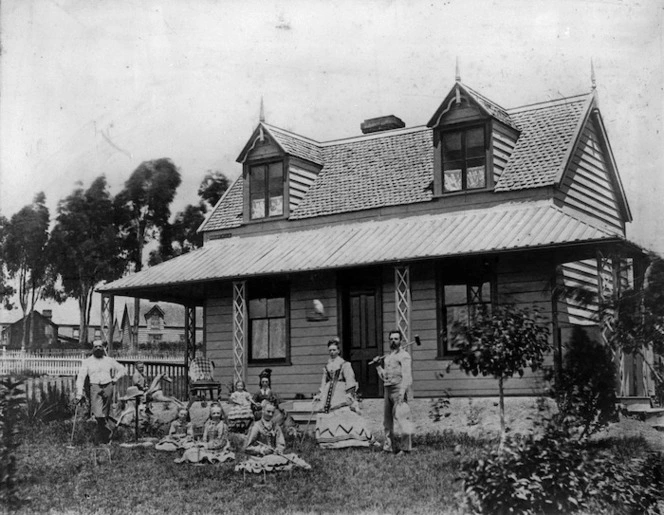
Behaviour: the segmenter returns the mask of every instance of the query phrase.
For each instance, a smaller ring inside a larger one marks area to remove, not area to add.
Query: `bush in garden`
[[[596,432],[616,417],[616,397],[615,393],[616,377],[616,369],[610,349],[588,337],[587,333],[580,327],[575,327],[564,358],[562,369],[554,379],[552,394],[557,404],[560,422],[581,428],[581,437],[588,436]]]
[[[74,413],[74,403],[69,393],[64,390],[58,390],[55,385],[49,384],[45,390],[41,392],[41,398],[37,397],[36,393],[31,397],[27,399],[25,409],[22,415],[22,420],[28,424],[43,423],[48,423],[57,420],[66,420],[71,418]]]
[[[17,450],[20,444],[18,421],[21,409],[25,401],[24,392],[22,388],[22,382],[9,377],[0,379],[0,504],[13,508],[21,504],[17,489]]]
[[[436,399],[431,399],[430,403],[429,416],[434,422],[438,422],[444,418],[449,417],[451,413],[450,408],[451,408],[451,404],[448,391],[444,391],[444,396]]]
[[[662,501],[664,489],[664,460],[658,453],[626,461],[619,459],[609,450],[601,450],[588,444],[586,440],[580,440],[565,428],[550,422],[541,433],[518,438],[509,438],[502,450],[494,450],[484,457],[463,463],[461,476],[464,482],[464,492],[468,506],[474,513],[503,513],[526,514],[612,511],[619,513],[658,513],[658,503]]]
[[[552,426],[541,435],[529,435],[518,439],[508,438],[502,450],[494,450],[483,458],[464,463],[462,467],[462,478],[464,482],[464,491],[470,508],[477,513],[511,513],[532,514],[546,512],[566,513],[585,506],[584,489],[589,473],[586,469],[588,461],[585,450],[578,440],[569,438]]]

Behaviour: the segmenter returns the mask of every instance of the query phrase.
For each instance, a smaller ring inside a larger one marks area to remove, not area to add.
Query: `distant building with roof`
[[[181,305],[164,302],[157,303],[142,301],[140,305],[140,321],[138,331],[138,339],[139,349],[170,350],[184,349],[185,335],[185,308]],[[34,316],[32,345],[26,338],[26,350],[63,349],[80,349],[80,324],[77,306],[72,302],[70,306],[54,305],[47,303],[51,307],[33,311],[28,317],[28,332],[30,327],[30,319]],[[121,344],[123,349],[130,349],[131,334],[133,318],[128,315],[133,312],[133,299],[120,299],[115,310],[113,337],[113,342]],[[14,316],[3,316],[0,320],[0,344],[10,349],[20,349],[23,331],[23,318],[19,313]],[[90,314],[90,323],[88,327],[87,343],[102,338],[99,309],[93,309]],[[198,329],[198,343],[202,343],[202,328]]]
[[[273,369],[272,381],[282,396],[315,393],[327,355],[326,340],[339,334],[344,358],[352,363],[364,397],[379,396],[382,388],[370,359],[387,350],[387,333],[396,326],[410,340],[418,334],[423,345],[412,348],[415,391],[419,395],[494,395],[498,388],[493,378],[469,377],[460,371],[445,372],[457,352],[449,335],[454,322],[469,320],[480,309],[506,303],[540,310],[550,324],[554,352],[548,364],[560,367],[563,348],[574,326],[582,325],[598,338],[606,338],[610,325],[598,319],[597,301],[629,282],[640,282],[646,262],[643,250],[626,240],[625,226],[632,218],[593,88],[592,92],[507,110],[457,80],[426,125],[408,127],[395,115],[365,120],[357,137],[321,142],[274,126],[261,119],[238,157],[242,172],[200,227],[206,240],[202,248],[109,284],[100,289],[107,299],[117,295],[166,300],[204,309],[203,326],[207,355],[216,362],[222,382],[240,378],[252,380],[266,365]],[[650,395],[653,385],[646,365],[639,357],[619,356],[621,395]],[[526,373],[523,378],[510,379],[505,385],[507,394],[530,395],[544,392],[543,375]],[[558,292],[569,285],[595,292],[594,302],[582,304]]]

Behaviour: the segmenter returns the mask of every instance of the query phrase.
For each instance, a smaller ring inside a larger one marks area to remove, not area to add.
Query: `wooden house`
[[[537,309],[549,319],[555,352],[550,362],[557,362],[573,325],[584,325],[603,336],[594,305],[579,305],[557,295],[561,285],[585,287],[605,297],[634,275],[624,272],[642,265],[643,251],[626,240],[625,227],[632,218],[594,92],[506,110],[458,80],[425,125],[408,127],[394,115],[365,120],[357,137],[321,142],[260,121],[237,159],[243,171],[201,226],[205,242],[202,248],[102,287],[106,306],[116,294],[181,303],[187,307],[190,345],[194,306],[202,306],[205,348],[219,368],[222,382],[238,376],[253,382],[262,368],[271,367],[279,393],[291,398],[316,392],[327,355],[326,343],[332,335],[341,337],[343,356],[353,364],[364,396],[380,396],[381,387],[369,360],[385,351],[388,330],[399,328],[409,340],[418,334],[423,345],[411,348],[416,395],[494,395],[498,389],[493,378],[470,377],[459,371],[444,372],[456,352],[446,336],[453,321],[468,318],[478,307],[503,303]],[[621,394],[638,396],[652,391],[652,383],[642,364],[621,357]],[[542,393],[544,385],[540,374],[507,381],[507,394],[530,395]]]
[[[43,310],[43,313],[34,310],[27,315],[6,326],[0,339],[3,345],[10,350],[19,350],[22,348],[23,334],[25,329],[26,335],[24,344],[27,351],[55,348],[60,347],[58,340],[58,325],[53,322],[50,310]]]
[[[184,308],[180,305],[168,303],[158,303],[140,302],[138,340],[139,348],[144,347],[155,350],[165,345],[172,350],[180,348],[180,343],[184,348],[185,336],[185,330],[184,326],[185,314]],[[118,330],[115,334],[115,339],[121,342],[123,348],[130,348],[133,323],[133,302],[129,302],[124,305]],[[202,327],[198,332],[198,341],[202,342]]]

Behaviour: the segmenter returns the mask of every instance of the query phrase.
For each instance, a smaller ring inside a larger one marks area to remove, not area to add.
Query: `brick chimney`
[[[42,311],[42,316],[49,320],[52,320],[52,310],[50,309],[45,309],[43,310]]]
[[[367,134],[397,129],[405,127],[405,123],[399,118],[394,115],[389,115],[365,120],[361,125],[361,130],[363,134]]]

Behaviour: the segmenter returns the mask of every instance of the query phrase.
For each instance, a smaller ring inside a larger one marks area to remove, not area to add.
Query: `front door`
[[[341,279],[342,305],[343,312],[342,319],[343,352],[344,358],[351,363],[359,386],[358,391],[364,398],[381,396],[382,391],[375,365],[368,365],[370,361],[376,356],[382,353],[382,320],[380,274],[380,270],[365,270],[361,272],[345,273]]]

